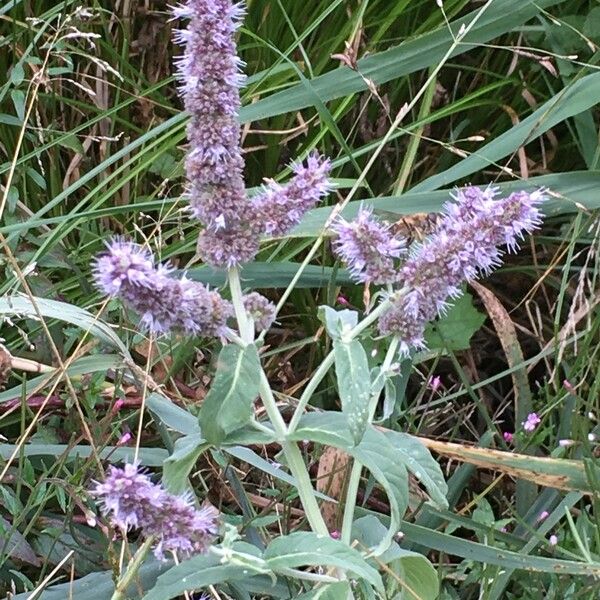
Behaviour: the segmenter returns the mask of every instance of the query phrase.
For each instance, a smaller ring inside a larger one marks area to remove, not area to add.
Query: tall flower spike
[[[361,208],[356,219],[349,222],[341,218],[335,223],[332,229],[336,235],[333,245],[335,254],[347,265],[353,278],[358,281],[379,284],[392,283],[398,280],[398,259],[406,253],[406,244],[391,233],[389,225],[373,219],[371,208]]]
[[[198,553],[205,553],[218,532],[217,520],[218,512],[211,506],[206,506],[199,509],[195,508],[190,498],[169,493],[161,485],[153,483],[148,476],[139,472],[136,464],[127,464],[122,468],[111,466],[104,482],[97,482],[92,494],[98,498],[103,513],[109,517],[113,526],[126,530],[134,528],[140,529],[144,536],[149,537],[153,536],[156,540],[154,554],[163,561],[165,552],[170,551],[186,556]]]
[[[141,315],[142,324],[149,330],[159,334],[173,331],[212,337],[224,334],[227,320],[232,314],[230,303],[222,298],[218,292],[210,290],[201,283],[190,281],[186,277],[178,278],[173,275],[171,266],[161,264],[155,266],[154,257],[150,251],[134,243],[118,239],[114,239],[107,244],[107,251],[96,258],[94,266],[94,274],[97,286],[108,296],[118,298]]]
[[[330,161],[313,152],[307,159],[306,164],[296,163],[292,165],[294,175],[290,181],[284,185],[271,181],[253,201],[259,220],[264,225],[264,230],[267,235],[276,237],[283,236],[299,223],[305,213],[316,205],[331,189],[328,177],[331,167]]]
[[[314,206],[329,190],[327,178],[331,163],[315,155],[310,156],[305,164],[293,165],[294,177],[284,186],[271,182],[253,201],[247,197],[243,177],[244,163],[240,146],[240,128],[237,117],[240,105],[239,89],[244,79],[240,72],[241,62],[236,55],[235,34],[244,10],[229,0],[189,0],[173,10],[175,17],[189,19],[188,28],[177,32],[176,41],[185,46],[185,53],[177,62],[184,104],[191,117],[188,129],[190,148],[186,162],[186,170],[189,181],[188,197],[192,214],[206,226],[198,241],[198,253],[206,262],[219,267],[231,267],[252,260],[258,251],[261,235],[282,236],[299,222],[305,212]]]
[[[191,117],[187,130],[190,147],[186,162],[186,170],[189,183],[188,197],[192,214],[205,225],[206,231],[201,235],[198,250],[203,259],[215,266],[227,267],[251,260],[257,252],[260,227],[250,210],[251,206],[246,194],[243,173],[244,164],[240,146],[240,128],[237,117],[240,104],[239,89],[245,79],[240,72],[241,63],[236,54],[235,37],[243,12],[242,8],[228,0],[190,0],[174,9],[174,17],[189,19],[188,28],[177,32],[175,41],[185,45],[185,52],[177,63],[185,107]]]
[[[506,246],[509,251],[515,251],[526,233],[531,233],[540,225],[541,219],[538,207],[545,197],[541,191],[514,193],[504,199],[494,200],[495,191],[490,188],[482,191],[475,188],[467,188],[456,193],[457,204],[446,204],[444,218],[435,234],[417,250],[401,269],[399,278],[405,289],[393,300],[391,308],[380,318],[379,327],[382,334],[396,334],[401,342],[401,351],[406,354],[413,348],[424,348],[424,332],[426,324],[446,309],[449,300],[460,296],[462,283],[477,277],[479,273],[487,273],[500,264],[501,256],[500,246]]]

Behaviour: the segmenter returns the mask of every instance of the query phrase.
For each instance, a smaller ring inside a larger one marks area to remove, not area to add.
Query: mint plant
[[[280,580],[305,598],[403,597],[402,584],[388,574],[396,572],[418,579],[431,598],[437,594],[437,577],[425,557],[403,550],[396,540],[408,502],[408,472],[413,474],[436,506],[446,507],[446,486],[439,466],[415,437],[374,426],[380,399],[398,374],[398,363],[425,347],[424,328],[461,295],[465,283],[490,272],[501,263],[503,247],[515,252],[524,235],[539,227],[543,192],[518,192],[501,199],[494,187],[459,189],[443,210],[443,215],[433,235],[412,247],[365,206],[353,222],[338,218],[332,223],[333,249],[356,281],[383,285],[366,314],[323,306],[319,314],[334,347],[307,383],[291,417],[281,412],[260,359],[264,337],[277,317],[277,308],[258,292],[243,289],[244,265],[254,258],[264,237],[285,236],[330,189],[331,161],[316,154],[293,164],[291,180],[284,184],[271,182],[251,198],[245,189],[237,112],[243,80],[235,50],[235,34],[244,10],[227,0],[190,0],[173,12],[189,24],[175,36],[186,49],[178,64],[182,97],[191,118],[188,128],[187,195],[191,217],[199,221],[198,254],[207,264],[227,269],[228,289],[220,293],[177,273],[167,264],[156,264],[148,248],[123,239],[113,240],[93,266],[97,285],[106,295],[119,299],[140,315],[140,325],[152,335],[196,335],[219,338],[223,344],[212,386],[197,416],[169,405],[169,401],[155,394],[149,406],[156,418],[182,433],[165,465],[162,484],[156,484],[133,463],[112,471],[93,491],[113,526],[122,531],[139,530],[146,541],[118,583],[113,599],[122,599],[151,547],[160,559],[175,558],[177,564],[161,576],[145,600],[163,600],[224,582],[254,580],[267,596]],[[186,479],[198,457],[211,448],[227,448],[278,443],[306,517],[307,528],[273,538],[264,549],[251,544],[234,526],[223,523],[219,531],[215,508],[193,508]],[[343,504],[343,524],[339,537],[328,529],[299,443],[307,441],[344,450],[353,460],[345,498],[333,499]],[[363,471],[367,471],[388,496],[390,513],[386,523],[356,510]],[[307,411],[314,393],[331,368],[335,372],[342,412]],[[372,337],[387,349],[383,361],[373,369],[363,342]],[[254,407],[258,396],[267,416],[258,419]],[[404,557],[412,556],[411,567],[401,565]],[[178,419],[164,418],[175,410]]]

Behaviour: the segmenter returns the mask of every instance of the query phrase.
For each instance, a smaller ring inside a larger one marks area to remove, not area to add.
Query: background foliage
[[[285,178],[288,161],[316,147],[335,158],[336,191],[330,205],[357,188],[345,214],[351,215],[363,200],[415,239],[425,234],[453,184],[494,182],[505,188],[547,186],[550,194],[545,228],[529,247],[430,329],[430,346],[398,380],[385,427],[418,435],[438,454],[449,479],[448,511],[425,506],[418,485],[412,488],[401,548],[425,552],[436,566],[443,598],[592,598],[600,570],[597,455],[598,373],[598,226],[600,145],[598,139],[600,5],[592,0],[493,0],[464,43],[460,43],[368,170],[368,162],[403,105],[415,97],[453,42],[444,14],[433,0],[251,0],[239,45],[249,76],[243,111],[248,182],[259,186],[262,176]],[[195,264],[196,229],[181,209],[185,123],[172,75],[173,44],[166,2],[144,0],[55,2],[14,0],[0,4],[0,171],[3,217],[0,225],[2,338],[12,354],[59,370],[43,375],[14,370],[0,395],[4,460],[0,526],[4,530],[0,576],[2,592],[33,590],[44,578],[83,579],[74,598],[94,598],[110,587],[116,549],[91,522],[91,502],[85,493],[101,459],[119,460],[132,453],[122,436],[135,429],[137,409],[155,382],[176,403],[197,412],[214,373],[217,348],[197,340],[162,341],[152,347],[134,331],[135,320],[117,303],[104,305],[90,282],[89,262],[111,232],[134,234],[196,278],[218,284],[223,275]],[[329,348],[315,309],[321,304],[362,307],[373,290],[351,285],[324,240],[316,257],[295,284],[277,328],[268,336],[267,367],[282,404],[300,389]],[[211,453],[193,471],[192,483],[251,537],[268,539],[275,522],[287,533],[297,529],[299,518],[294,488],[277,467],[272,447],[255,445],[252,453]],[[245,271],[246,282],[278,300],[322,228],[332,206],[315,209],[289,238],[265,245],[257,262]],[[160,467],[182,427],[178,416],[169,421],[150,406],[140,457],[145,465]],[[443,10],[455,33],[484,3],[447,0]],[[315,403],[326,410],[338,407],[333,376],[319,388]],[[370,484],[364,511],[387,514],[384,497]],[[521,422],[535,410],[543,421],[533,434],[523,432]],[[324,461],[317,446],[304,448],[316,476]],[[142,575],[153,581],[163,566],[149,563]],[[43,599],[65,598],[65,588],[42,595]],[[502,432],[515,432],[513,444],[504,442]],[[113,402],[122,396],[126,405],[116,413]],[[226,593],[246,598],[233,584]],[[123,356],[134,372],[123,369]]]

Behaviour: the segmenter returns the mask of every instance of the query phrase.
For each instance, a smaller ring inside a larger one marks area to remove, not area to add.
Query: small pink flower
[[[117,443],[117,446],[121,446],[126,445],[132,438],[132,434],[129,432],[125,432],[120,438]]]
[[[114,414],[118,413],[122,408],[126,402],[122,399],[118,399],[113,405],[111,413]]]
[[[350,304],[348,300],[342,295],[339,295],[337,298],[337,303],[343,306],[349,306]]]
[[[503,438],[505,442],[509,444],[513,442],[513,433],[509,432],[503,432]]]
[[[530,413],[527,417],[526,421],[523,422],[523,427],[525,431],[529,432],[533,432],[539,424],[541,422],[541,418],[535,413]]]
[[[573,385],[566,379],[563,382],[563,387],[570,393],[574,394],[576,391]]]
[[[438,390],[441,385],[441,378],[440,376],[436,376],[429,379],[428,386],[434,393]]]
[[[332,538],[338,541],[341,537],[341,535],[339,531],[338,530],[334,530],[330,532],[331,539]]]
[[[541,512],[538,518],[538,522],[544,521],[544,520],[548,518],[549,514],[549,512],[545,510]]]
[[[556,535],[552,534],[549,538],[549,543],[550,545],[555,546],[558,544],[558,538]]]

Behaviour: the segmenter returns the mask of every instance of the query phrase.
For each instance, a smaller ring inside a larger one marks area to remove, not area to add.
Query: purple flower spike
[[[190,147],[186,162],[186,170],[189,183],[188,197],[191,213],[205,225],[206,231],[198,246],[199,253],[206,262],[218,267],[230,267],[252,260],[258,249],[258,241],[261,232],[246,194],[243,176],[244,163],[240,145],[241,132],[237,117],[240,106],[239,89],[245,79],[240,72],[241,63],[236,54],[235,35],[243,15],[243,9],[229,0],[190,0],[174,9],[174,17],[189,19],[188,29],[177,31],[176,42],[186,46],[184,54],[177,62],[184,104],[191,117],[187,130]]]
[[[361,208],[356,219],[349,222],[340,218],[332,228],[337,236],[334,242],[334,251],[339,258],[346,263],[353,278],[358,281],[379,284],[391,283],[398,280],[398,259],[406,253],[406,244],[394,236],[388,225],[374,219],[370,208]]]
[[[380,333],[397,335],[401,342],[401,351],[406,354],[413,348],[424,348],[424,332],[426,324],[447,308],[449,300],[460,296],[463,282],[475,279],[479,273],[488,273],[502,262],[499,246],[506,246],[509,251],[516,251],[525,234],[534,231],[541,223],[539,207],[544,198],[543,191],[514,193],[504,199],[494,200],[495,192],[490,188],[483,191],[473,188],[467,188],[456,193],[457,204],[446,204],[444,218],[435,234],[417,250],[401,269],[399,279],[406,289],[392,303],[392,307],[379,320]]]
[[[173,276],[172,267],[160,264],[156,266],[151,252],[132,242],[116,239],[107,244],[108,251],[97,258],[94,265],[94,274],[97,285],[106,295],[119,298],[127,305],[141,315],[141,322],[150,331],[160,334],[173,331],[210,337],[222,335],[225,331],[227,319],[232,315],[231,305],[216,292],[210,290],[202,284],[188,280],[185,276],[179,279]]]
[[[306,165],[299,163],[292,165],[294,176],[287,184],[283,185],[271,181],[253,201],[259,220],[263,225],[266,234],[275,237],[283,236],[299,223],[306,212],[315,206],[331,189],[328,177],[331,167],[330,161],[316,154],[311,154],[306,161]]]
[[[286,186],[270,183],[258,198],[251,200],[247,196],[243,176],[244,162],[240,145],[241,129],[238,120],[240,101],[239,90],[245,80],[240,71],[242,64],[236,54],[235,35],[244,12],[241,6],[229,0],[188,0],[173,10],[175,18],[189,19],[187,28],[176,33],[175,42],[185,46],[184,55],[176,61],[184,104],[191,117],[187,132],[190,146],[186,162],[186,171],[189,182],[188,196],[191,213],[206,226],[198,245],[199,255],[212,266],[229,268],[252,260],[258,251],[262,234],[283,235],[299,222],[303,214],[314,205],[328,190],[327,176],[331,164],[315,155],[308,158],[307,165],[293,165],[294,177]]]
[[[92,492],[99,500],[103,514],[108,515],[113,526],[126,530],[133,528],[140,529],[145,537],[155,536],[157,542],[153,553],[163,561],[165,552],[170,551],[185,556],[206,552],[218,533],[217,518],[219,513],[211,506],[205,506],[200,509],[195,508],[190,498],[169,493],[161,485],[153,483],[148,476],[139,472],[136,464],[126,464],[123,469],[111,466],[104,482],[98,483]]]
[[[111,466],[108,475],[103,483],[97,483],[93,493],[100,499],[103,514],[110,514],[113,525],[124,530],[142,527],[147,519],[148,507],[159,508],[163,501],[163,492],[153,484],[147,475],[139,473],[135,465],[126,464],[122,470]]]
[[[243,303],[246,311],[253,320],[256,331],[268,330],[274,321],[275,319],[276,308],[274,304],[270,302],[267,298],[256,292],[253,292],[243,297]]]

